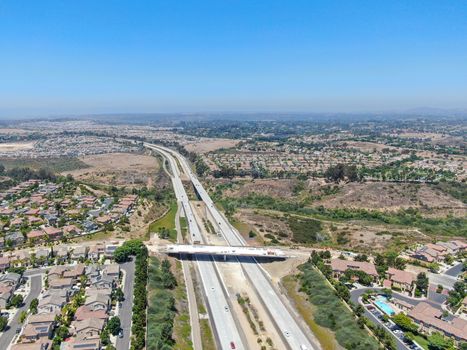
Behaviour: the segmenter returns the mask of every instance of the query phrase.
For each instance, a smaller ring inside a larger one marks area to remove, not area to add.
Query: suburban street
[[[126,350],[130,348],[130,340],[131,330],[132,314],[133,296],[134,276],[135,270],[135,263],[133,259],[131,262],[127,262],[120,265],[120,267],[125,273],[124,287],[123,290],[125,298],[119,311],[118,315],[120,319],[121,323],[121,327],[123,331],[123,338],[118,338],[117,336],[116,349],[119,350]]]
[[[445,271],[444,274],[449,276],[456,277],[462,272],[463,267],[463,263],[458,263],[458,264]]]
[[[21,311],[27,311],[30,303],[33,299],[38,297],[41,291],[42,287],[42,275],[37,275],[37,274],[30,277],[31,281],[31,287],[30,291],[28,295],[24,300],[24,304],[17,312],[13,318],[9,323],[6,330],[3,333],[0,338],[0,349],[8,349],[16,333],[16,331],[21,325],[19,321],[20,317]]]
[[[375,324],[383,327],[392,335],[396,342],[397,348],[399,350],[409,350],[409,347],[400,339],[384,325],[384,323],[364,307],[364,315],[371,321]],[[377,288],[363,288],[350,291],[351,297],[350,296],[351,301],[357,305],[360,304],[358,300],[366,291],[370,290],[379,289]]]
[[[457,282],[457,278],[451,275],[445,274],[447,273],[439,274],[429,272],[426,274],[429,279],[430,283],[436,285],[440,284],[444,286],[445,288],[452,289],[455,282]]]

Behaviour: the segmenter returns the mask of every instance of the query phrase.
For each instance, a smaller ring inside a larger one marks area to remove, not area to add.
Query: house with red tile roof
[[[331,267],[335,278],[338,278],[348,270],[350,269],[364,272],[371,276],[372,276],[376,279],[378,275],[374,264],[367,262],[362,262],[354,261],[339,259],[331,259]]]
[[[451,320],[442,319],[442,311],[433,307],[429,304],[425,302],[421,302],[408,312],[408,316],[412,318],[420,327],[421,330],[430,334],[434,332],[439,332],[443,333],[447,336],[454,338],[457,341],[467,341],[467,321],[458,317],[455,317]]]
[[[416,278],[415,275],[409,272],[389,267],[387,271],[388,279],[391,283],[391,287],[398,289],[403,291],[412,292]]]

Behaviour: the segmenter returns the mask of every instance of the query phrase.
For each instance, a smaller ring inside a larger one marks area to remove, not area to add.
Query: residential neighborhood
[[[20,273],[8,272],[0,275],[0,308],[4,311],[8,321],[12,320],[10,328],[17,322],[13,320],[19,312],[21,321],[12,332],[11,346],[3,342],[9,335],[0,333],[0,344],[6,345],[13,350],[38,349],[42,350],[55,349],[57,345],[61,349],[76,349],[97,350],[116,343],[118,339],[124,337],[119,316],[123,313],[131,313],[131,304],[125,303],[126,310],[122,309],[122,301],[128,296],[123,293],[125,283],[132,283],[133,276],[128,276],[118,263],[113,262],[112,253],[122,243],[116,242],[110,244],[97,244],[73,247],[62,245],[55,252],[49,248],[43,263],[33,267],[30,260],[22,259]],[[31,300],[27,309],[18,311],[28,295],[33,283],[39,284],[38,294]],[[67,257],[63,260],[55,258],[58,251],[65,251]],[[21,300],[18,304],[14,300],[21,294]],[[112,249],[106,249],[108,245]]]
[[[336,286],[341,283],[345,284],[350,292],[347,297],[342,291],[344,298],[356,304],[362,304],[365,308],[365,315],[376,324],[385,328],[396,337],[400,349],[420,349],[425,348],[421,345],[425,339],[419,335],[431,336],[439,333],[451,339],[458,345],[467,342],[467,287],[465,281],[466,268],[464,259],[467,249],[466,243],[456,240],[442,242],[430,243],[414,248],[414,253],[402,253],[400,257],[385,258],[380,255],[368,256],[362,254],[348,253],[334,257],[337,253],[313,253],[311,259],[316,265]],[[432,265],[423,263],[436,263],[437,268],[433,272]],[[428,254],[433,260],[427,260],[424,254]],[[439,279],[447,282],[442,284],[437,282]],[[406,316],[408,321],[399,321]],[[406,326],[408,322],[412,324],[412,328]]]
[[[137,202],[137,195],[129,194],[118,198],[102,195],[98,197],[89,190],[84,194],[85,187],[76,185],[73,181],[56,183],[37,180],[28,180],[0,193],[0,249],[10,249],[26,245],[31,247],[35,245],[84,235],[106,229],[112,228],[112,225],[126,219],[132,213]]]

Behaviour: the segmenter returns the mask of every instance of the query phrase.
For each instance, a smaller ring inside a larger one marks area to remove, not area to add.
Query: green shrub
[[[340,299],[328,285],[324,277],[312,267],[311,262],[301,266],[303,272],[301,275],[302,289],[308,296],[310,301],[316,308],[314,315],[314,319],[319,325],[330,329],[335,332],[338,343],[347,349],[364,350],[378,349],[378,343],[365,330],[361,329],[351,311],[347,309]]]

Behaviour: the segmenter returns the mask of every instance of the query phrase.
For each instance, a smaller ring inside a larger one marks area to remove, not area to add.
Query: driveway
[[[10,345],[13,339],[16,334],[16,329],[22,326],[20,322],[19,322],[21,311],[27,311],[29,307],[30,303],[33,299],[38,297],[41,291],[42,287],[42,275],[35,275],[30,277],[31,281],[31,288],[29,293],[24,302],[24,304],[18,311],[13,318],[9,323],[6,331],[4,331],[0,338],[0,349],[7,349]]]
[[[135,268],[134,257],[132,261],[120,264],[120,268],[125,272],[124,286],[123,290],[125,298],[126,299],[122,302],[122,306],[119,310],[118,316],[121,322],[121,326],[123,330],[123,338],[118,338],[117,336],[116,349],[119,350],[126,350],[130,349],[130,341],[131,327],[132,315],[133,295],[133,291],[135,272]]]

